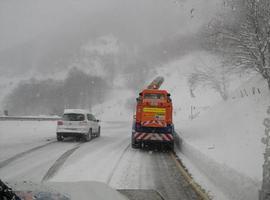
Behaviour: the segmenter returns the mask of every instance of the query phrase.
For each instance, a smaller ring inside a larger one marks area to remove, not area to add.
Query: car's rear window
[[[68,113],[70,114],[64,114],[63,116],[63,120],[66,121],[84,121],[85,120],[85,116],[82,114],[72,113]]]
[[[146,93],[145,95],[144,93],[144,98],[147,99],[165,99],[165,95],[164,94]]]

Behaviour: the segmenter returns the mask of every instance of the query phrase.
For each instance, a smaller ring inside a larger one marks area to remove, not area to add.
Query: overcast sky
[[[0,50],[9,47],[26,42],[26,41],[47,38],[51,38],[57,35],[62,35],[64,40],[66,35],[73,35],[73,37],[86,37],[82,34],[97,35],[110,33],[127,42],[150,42],[161,39],[170,35],[174,35],[178,33],[186,33],[196,30],[201,23],[209,19],[216,4],[217,0],[135,0],[22,0],[0,0]],[[191,13],[192,8],[196,9]]]

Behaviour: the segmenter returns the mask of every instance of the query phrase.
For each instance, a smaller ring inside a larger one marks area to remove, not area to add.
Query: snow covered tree
[[[210,42],[215,48],[215,52],[222,53],[226,62],[230,64],[227,66],[234,66],[234,69],[241,71],[251,70],[260,73],[266,80],[270,89],[270,0],[224,0],[225,12],[211,22],[208,27],[208,32],[210,29]]]
[[[202,62],[200,67],[195,68],[195,69],[188,77],[188,83],[190,91],[192,96],[196,96],[194,94],[194,90],[199,86],[203,87],[207,87],[213,89],[220,94],[220,95],[223,100],[227,100],[228,98],[228,94],[227,90],[228,84],[228,74],[225,67],[221,64],[216,62],[214,65],[206,65],[206,64]]]

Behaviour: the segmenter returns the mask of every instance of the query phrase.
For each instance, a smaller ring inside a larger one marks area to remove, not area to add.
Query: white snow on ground
[[[113,174],[114,170],[117,166],[121,157],[125,150],[130,146],[131,124],[124,122],[107,122],[105,123],[101,123],[101,136],[90,141],[90,143],[82,146],[74,152],[64,164],[61,169],[50,181],[63,182],[83,181],[87,180],[103,182],[109,184]]]
[[[109,123],[101,123],[102,130],[101,134],[101,138],[94,139],[88,143],[82,143],[80,148],[67,164],[64,171],[60,173],[61,177],[57,176],[59,180],[72,182],[68,183],[55,183],[51,182],[47,184],[64,193],[71,194],[71,198],[78,199],[92,199],[127,199],[125,197],[113,189],[109,187],[108,182],[112,176],[112,171],[116,166],[124,150],[129,143],[130,135],[130,130],[131,124],[117,122],[119,123],[107,122]],[[45,144],[49,142],[55,141],[56,121],[0,121],[0,162],[1,162],[13,156],[37,146]],[[61,155],[78,144],[75,140],[70,142],[57,142],[28,154],[21,157],[10,163],[8,167],[1,169],[0,175],[3,180],[8,181],[21,181],[25,180],[39,182],[48,170]],[[77,180],[99,180],[105,183],[95,182],[77,182]],[[74,161],[78,160],[80,164],[74,165]],[[69,172],[76,175],[71,177]],[[20,184],[13,188],[23,184]]]
[[[266,115],[266,109],[269,104],[269,99],[270,95],[265,82],[260,75],[251,75],[254,77],[247,81],[247,74],[243,77],[233,78],[229,87],[230,97],[227,102],[223,101],[218,94],[213,91],[206,88],[198,88],[195,92],[195,98],[191,98],[187,83],[187,76],[192,70],[202,63],[209,65],[214,65],[213,56],[203,52],[196,52],[191,55],[187,55],[179,60],[174,61],[153,71],[153,77],[147,82],[149,82],[157,75],[164,76],[165,81],[161,88],[168,90],[171,94],[173,100],[174,112],[174,121],[176,129],[181,135],[183,141],[181,152],[179,155],[190,170],[195,179],[216,199],[257,199],[262,177],[262,173],[263,155],[264,147],[261,143],[261,139],[264,134],[264,127],[261,123]],[[196,107],[192,114],[195,115],[195,120],[190,120],[191,110],[191,106]]]
[[[102,200],[106,199],[115,200],[128,200],[125,196],[110,187],[106,184],[100,182],[90,181],[89,182],[85,182],[65,183],[51,183],[51,186],[58,191],[60,191],[64,194],[71,194],[69,195],[71,199],[82,200]]]
[[[56,125],[56,121],[0,121],[0,162],[16,154],[30,149],[43,144],[50,142],[55,139]]]
[[[119,192],[113,189],[106,184],[99,182],[94,181],[80,182],[46,182],[41,184],[30,182],[20,182],[16,182],[8,183],[11,188],[16,191],[35,191],[40,191],[45,192],[51,194],[60,194],[73,200],[102,200],[106,199],[111,200],[128,200],[126,197]]]
[[[130,144],[131,124],[126,122],[101,122],[101,137],[97,138],[85,143],[77,142],[73,140],[60,142],[55,142],[47,146],[27,154],[9,163],[8,167],[5,167],[0,170],[0,176],[5,180],[13,181],[26,180],[40,182],[49,169],[56,161],[62,155],[69,150],[79,145],[80,147],[71,155],[58,172],[50,181],[70,182],[83,181],[97,181],[109,184],[109,183],[122,155],[129,146],[130,149]],[[42,121],[38,122],[28,121],[1,121],[1,127],[4,130],[9,130],[9,132],[0,132],[1,144],[0,162],[20,153],[28,150],[32,148],[55,140],[55,134],[56,122],[50,122]],[[48,138],[52,141],[47,141]]]
[[[258,195],[258,191],[260,187],[262,176],[263,153],[264,149],[260,141],[264,133],[264,128],[262,124],[269,101],[269,94],[265,82],[260,76],[256,76],[252,79],[248,81],[238,79],[233,81],[230,89],[234,89],[228,101],[223,101],[217,93],[208,89],[200,89],[196,90],[196,98],[191,98],[186,81],[187,76],[198,63],[203,61],[211,65],[213,57],[200,51],[194,54],[186,56],[167,65],[159,68],[153,71],[153,78],[158,75],[165,76],[165,81],[161,89],[166,89],[171,93],[174,107],[174,121],[176,128],[181,135],[183,142],[180,156],[188,167],[196,180],[216,199],[256,199]],[[105,120],[120,119],[130,120],[130,112],[124,106],[126,100],[135,95],[124,90],[117,92],[110,101],[104,103],[108,106],[99,105],[99,109]],[[193,120],[189,119],[191,110],[191,106],[195,106],[197,110],[193,111],[197,117]],[[241,91],[245,96],[245,91],[248,96],[241,97]],[[152,82],[150,78],[148,82]],[[253,89],[255,93],[253,96]]]
[[[228,101],[222,101],[218,95],[212,91],[206,90],[198,90],[195,98],[191,98],[186,83],[186,76],[196,64],[198,55],[207,60],[212,58],[198,51],[197,55],[187,56],[166,66],[157,69],[155,74],[163,75],[166,79],[161,89],[167,89],[172,95],[174,106],[174,119],[175,125],[182,138],[182,149],[179,155],[195,179],[216,199],[221,200],[225,199],[250,200],[257,199],[262,176],[263,153],[264,149],[260,141],[265,132],[262,124],[269,101],[270,95],[265,83],[260,76],[255,77],[242,85],[231,94]],[[113,171],[130,139],[130,130],[131,124],[126,124],[113,123],[113,121],[127,121],[131,123],[133,111],[126,108],[127,101],[137,96],[130,91],[122,88],[118,85],[106,103],[95,106],[92,111],[102,122],[102,137],[91,141],[91,145],[83,145],[71,155],[52,181],[67,181],[94,180],[109,183]],[[48,139],[55,138],[55,122],[0,121],[0,152],[6,152],[0,155],[0,161],[14,155],[18,150],[23,151],[40,144],[46,143]],[[197,117],[193,120],[188,120],[191,106],[198,108]],[[16,152],[12,149],[16,143]],[[255,87],[255,94],[251,93]],[[245,96],[241,98],[241,91]]]
[[[269,105],[269,101],[270,95],[265,82],[259,75],[241,86],[232,94],[230,99],[226,102],[222,101],[214,106],[207,112],[203,114],[197,119],[190,121],[186,121],[178,125],[177,127],[183,140],[182,149],[184,156],[184,160],[186,159],[196,166],[198,171],[204,175],[230,199],[248,199],[252,200],[258,198],[258,192],[262,178],[262,170],[264,146],[261,143],[261,139],[264,135],[264,129],[262,122],[266,115],[266,110]],[[207,180],[203,180],[199,177],[198,180],[205,188],[209,188],[207,184]],[[240,91],[246,89],[248,96],[242,97]],[[196,180],[198,174],[195,170],[191,170]],[[216,199],[221,199],[218,195],[212,192]],[[257,89],[253,96],[252,89],[254,87]],[[257,92],[259,87],[261,93]],[[193,166],[186,164],[191,168]]]
[[[261,172],[262,156],[259,156],[263,149],[263,145],[260,141],[264,134],[264,127],[261,123],[266,115],[266,109],[269,104],[269,93],[268,95],[265,90],[263,95],[258,94],[243,98],[231,99],[227,102],[222,102],[211,108],[209,111],[199,118],[188,122],[179,127],[186,142],[191,141],[193,145],[197,147],[203,152],[207,152],[207,155],[228,165],[253,178],[259,180],[261,179]],[[232,156],[236,153],[241,153],[241,155],[249,155],[238,157]]]

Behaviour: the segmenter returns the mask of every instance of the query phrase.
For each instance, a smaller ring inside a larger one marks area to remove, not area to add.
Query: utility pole
[[[265,137],[262,138],[262,143],[265,144],[264,162],[263,167],[263,178],[261,191],[259,193],[259,200],[270,200],[270,106],[269,106],[267,111],[268,117],[264,119],[263,123],[265,127]]]

